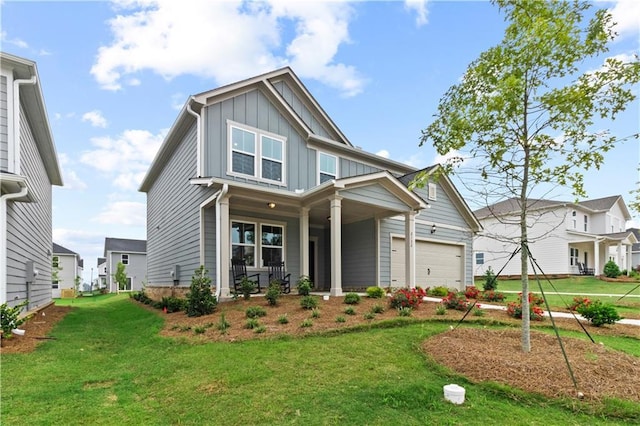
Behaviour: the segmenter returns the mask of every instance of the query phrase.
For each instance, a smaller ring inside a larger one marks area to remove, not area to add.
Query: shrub
[[[614,261],[610,260],[605,265],[603,271],[605,276],[609,278],[614,278],[618,277],[621,273],[621,272],[618,266]]]
[[[353,307],[349,307],[345,309],[344,313],[348,315],[355,315],[356,313],[355,309]]]
[[[320,318],[320,311],[317,309],[313,309],[312,314],[312,318],[316,319],[319,318]]]
[[[444,304],[440,303],[441,304],[436,305],[436,315],[445,315],[446,313],[446,307]]]
[[[465,297],[469,299],[478,299],[481,291],[474,286],[470,286],[466,288],[465,293]]]
[[[246,276],[242,278],[240,285],[240,290],[243,296],[244,300],[249,300],[251,296],[251,294],[255,292],[256,286],[255,282],[249,280]]]
[[[281,283],[275,280],[270,283],[265,295],[265,298],[270,306],[276,306],[278,300],[282,293],[282,289],[280,284]]]
[[[289,321],[287,314],[283,314],[278,317],[278,323],[282,324],[286,324],[290,322]]]
[[[446,287],[442,286],[437,286],[432,289],[428,292],[430,296],[439,297],[444,297],[448,295],[449,291],[450,290]]]
[[[591,300],[587,298],[578,296],[577,296],[575,297],[574,297],[572,302],[569,306],[569,310],[573,311],[577,311],[579,308],[588,306],[591,304]]]
[[[384,312],[384,306],[380,304],[376,304],[371,308],[371,312],[375,314],[380,314]]]
[[[363,319],[370,320],[375,319],[375,313],[371,312],[366,312],[363,317],[365,318]]]
[[[193,275],[190,290],[187,294],[186,312],[188,316],[193,317],[201,316],[210,314],[215,311],[217,304],[217,300],[211,291],[211,279],[207,276],[208,272],[203,266],[200,266]]]
[[[544,310],[538,305],[542,304],[543,299],[539,297],[532,293],[529,293],[529,316],[530,320],[541,321],[544,319]],[[508,303],[507,308],[507,315],[508,315],[514,318],[521,319],[522,317],[522,296],[520,292],[517,302],[512,302]]]
[[[5,302],[0,307],[0,328],[3,333],[3,338],[11,338],[11,331],[17,328],[30,318],[27,316],[20,318],[20,315],[22,308],[28,305],[28,300],[26,300],[13,307],[9,307]]]
[[[138,292],[136,292],[132,293],[131,297],[135,300],[141,303],[148,304],[150,304],[151,300],[146,293],[144,289],[143,289]]]
[[[246,309],[246,317],[249,318],[256,318],[263,317],[267,315],[266,311],[262,307],[258,306],[252,306]]]
[[[244,328],[249,329],[254,329],[260,325],[259,320],[256,318],[249,318],[245,323]]]
[[[443,298],[441,303],[445,306],[446,309],[453,309],[457,310],[464,311],[468,308],[469,303],[464,293],[462,292],[455,292],[451,291],[445,298]]]
[[[218,323],[217,328],[222,334],[226,334],[227,331],[229,327],[230,329],[230,324],[226,319],[224,311],[223,313],[221,313],[220,319]]]
[[[206,327],[202,326],[196,326],[194,329],[194,333],[197,334],[204,334],[206,330]]]
[[[300,304],[302,308],[307,309],[309,310],[314,309],[318,306],[318,299],[313,296],[309,295],[307,296],[303,296],[300,301]]]
[[[485,315],[485,311],[482,310],[479,304],[478,304],[473,308],[472,312],[474,316],[479,316],[481,317]]]
[[[606,324],[613,324],[621,319],[613,305],[609,304],[603,304],[601,301],[597,300],[587,305],[582,305],[576,310],[593,325],[597,327]]]
[[[267,330],[266,326],[262,325],[258,325],[254,330],[255,333],[260,334],[265,333]]]
[[[370,286],[372,287],[367,287],[366,292],[368,297],[371,298],[382,298],[385,294],[385,292],[383,288],[375,286]]]
[[[336,318],[336,322],[339,323],[344,323],[346,322],[346,318],[343,316],[337,316]]]
[[[303,320],[300,326],[303,328],[311,327],[313,325],[313,321],[310,319],[307,319]]]
[[[493,290],[485,290],[481,295],[481,300],[495,302],[503,302],[506,298],[504,294],[502,293],[497,292]]]
[[[297,282],[297,290],[299,295],[304,296],[308,296],[310,293],[314,285],[309,276],[304,275],[302,276],[301,276]]]
[[[347,293],[344,297],[344,303],[352,305],[358,304],[359,303],[361,299],[360,295],[356,293],[350,292],[351,293]]]
[[[403,307],[398,309],[398,314],[399,316],[408,317],[412,315],[412,308],[408,307]]]
[[[166,312],[169,313],[178,312],[184,310],[187,305],[187,301],[185,299],[181,299],[176,297],[171,296],[169,297],[163,297],[160,303],[160,309],[166,309]]]
[[[497,289],[497,279],[495,274],[490,266],[489,266],[484,275],[485,282],[483,284],[483,289],[484,291],[495,290]]]
[[[410,289],[402,288],[393,293],[393,294],[389,301],[390,307],[395,309],[399,309],[407,307],[411,309],[417,308],[422,302],[424,297],[426,296],[426,292],[422,289],[418,287]]]

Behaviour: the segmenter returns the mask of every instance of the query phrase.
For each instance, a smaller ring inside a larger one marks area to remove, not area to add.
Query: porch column
[[[300,259],[301,275],[309,276],[309,210],[311,210],[307,207],[303,207],[300,211]]]
[[[633,245],[629,244],[625,247],[627,248],[626,253],[626,264],[627,276],[629,276],[631,272],[632,268],[632,262],[631,258],[632,254],[632,246]]]
[[[404,284],[410,288],[415,288],[416,285],[415,280],[415,253],[416,251],[414,237],[415,239],[415,218],[416,214],[413,210],[405,214],[405,273],[406,281]]]
[[[331,238],[331,287],[330,294],[334,296],[342,296],[342,285],[341,278],[342,274],[341,265],[341,259],[342,255],[341,250],[341,201],[342,197],[336,196],[330,200],[331,230],[330,228]]]
[[[594,240],[594,276],[596,276],[600,275],[600,260],[599,247],[599,243],[597,239],[595,242]]]
[[[623,243],[619,242],[616,248],[616,264],[620,266],[625,266],[623,265],[622,264],[622,244]]]
[[[220,240],[220,250],[219,254],[220,258],[221,278],[219,283],[221,287],[220,295],[223,297],[230,297],[230,291],[229,287],[230,283],[229,275],[230,265],[230,232],[229,209],[229,197],[227,196],[220,199],[219,204],[220,235],[218,236]]]

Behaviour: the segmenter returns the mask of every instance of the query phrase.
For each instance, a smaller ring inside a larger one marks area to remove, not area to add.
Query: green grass
[[[613,304],[622,316],[632,312],[637,314],[640,309],[640,287],[636,289],[628,296],[618,301],[621,296],[634,289],[640,282],[630,283],[606,282],[593,277],[570,277],[570,278],[547,281],[540,280],[544,292],[551,307],[562,308],[571,303],[574,296],[583,296],[587,294],[612,294],[617,296],[586,296],[593,300],[598,299],[605,303]],[[522,284],[520,280],[498,280],[498,291],[521,291]],[[529,283],[530,291],[539,294],[540,290],[538,282],[532,279]],[[506,294],[508,302],[517,300],[517,294]],[[481,289],[484,281],[478,280],[475,285]],[[561,292],[569,294],[556,294]]]
[[[387,328],[378,328],[297,339],[289,338],[245,342],[196,344],[158,337],[163,319],[129,302],[127,295],[82,300],[50,334],[58,339],[45,342],[32,354],[2,354],[2,425],[37,424],[235,425],[241,424],[348,425],[456,425],[511,424],[516,425],[615,424],[610,416],[620,411],[620,404],[629,413],[628,403],[617,402],[595,412],[586,404],[549,400],[500,386],[472,384],[430,361],[419,350],[420,343],[429,336],[447,330],[450,323],[432,322]],[[466,403],[459,407],[443,400],[443,385],[456,382],[466,388]],[[618,343],[623,350],[631,350],[625,339],[607,338]],[[633,421],[640,419],[640,407],[632,411]]]

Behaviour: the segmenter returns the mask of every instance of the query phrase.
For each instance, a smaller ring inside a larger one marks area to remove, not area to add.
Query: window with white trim
[[[249,176],[264,181],[285,184],[285,152],[286,138],[246,126],[230,123],[228,127],[229,143],[230,148],[229,152],[230,174],[244,176]]]
[[[319,173],[318,184],[321,184],[327,181],[337,179],[338,176],[337,171],[337,157],[322,152],[318,152],[318,167]]]
[[[573,211],[572,214],[573,219],[572,220],[573,225],[573,229],[577,229],[576,212],[577,211]]]
[[[587,232],[588,230],[588,216],[586,215],[584,215],[584,232]]]
[[[60,268],[61,269],[59,265],[59,257],[57,256],[53,256],[52,259],[52,269],[53,267],[52,276],[52,288],[54,289],[58,289],[59,287],[59,281],[58,276]]]
[[[579,253],[577,248],[570,248],[570,265],[573,266],[577,266],[578,264]]]
[[[475,260],[477,265],[481,265],[484,264],[484,253],[482,252],[479,252],[475,253]]]
[[[244,259],[248,267],[266,267],[272,261],[279,262],[284,261],[284,255],[285,251],[284,242],[284,235],[285,227],[281,224],[265,223],[253,222],[241,220],[232,220],[231,225],[231,255],[233,259]],[[256,232],[259,232],[259,238],[256,240]]]
[[[437,187],[435,183],[428,183],[428,199],[434,201],[436,200],[437,194]]]
[[[121,257],[121,263],[124,265],[128,265],[129,263],[129,255],[127,254],[122,254]]]

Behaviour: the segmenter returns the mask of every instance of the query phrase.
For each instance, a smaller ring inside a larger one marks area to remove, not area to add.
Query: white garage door
[[[462,245],[445,244],[420,241],[416,241],[416,285],[423,287],[443,286],[453,288],[462,289],[463,285],[464,249]],[[392,238],[391,270],[391,286],[396,287],[402,287],[406,285],[405,276],[405,240],[401,238]]]

